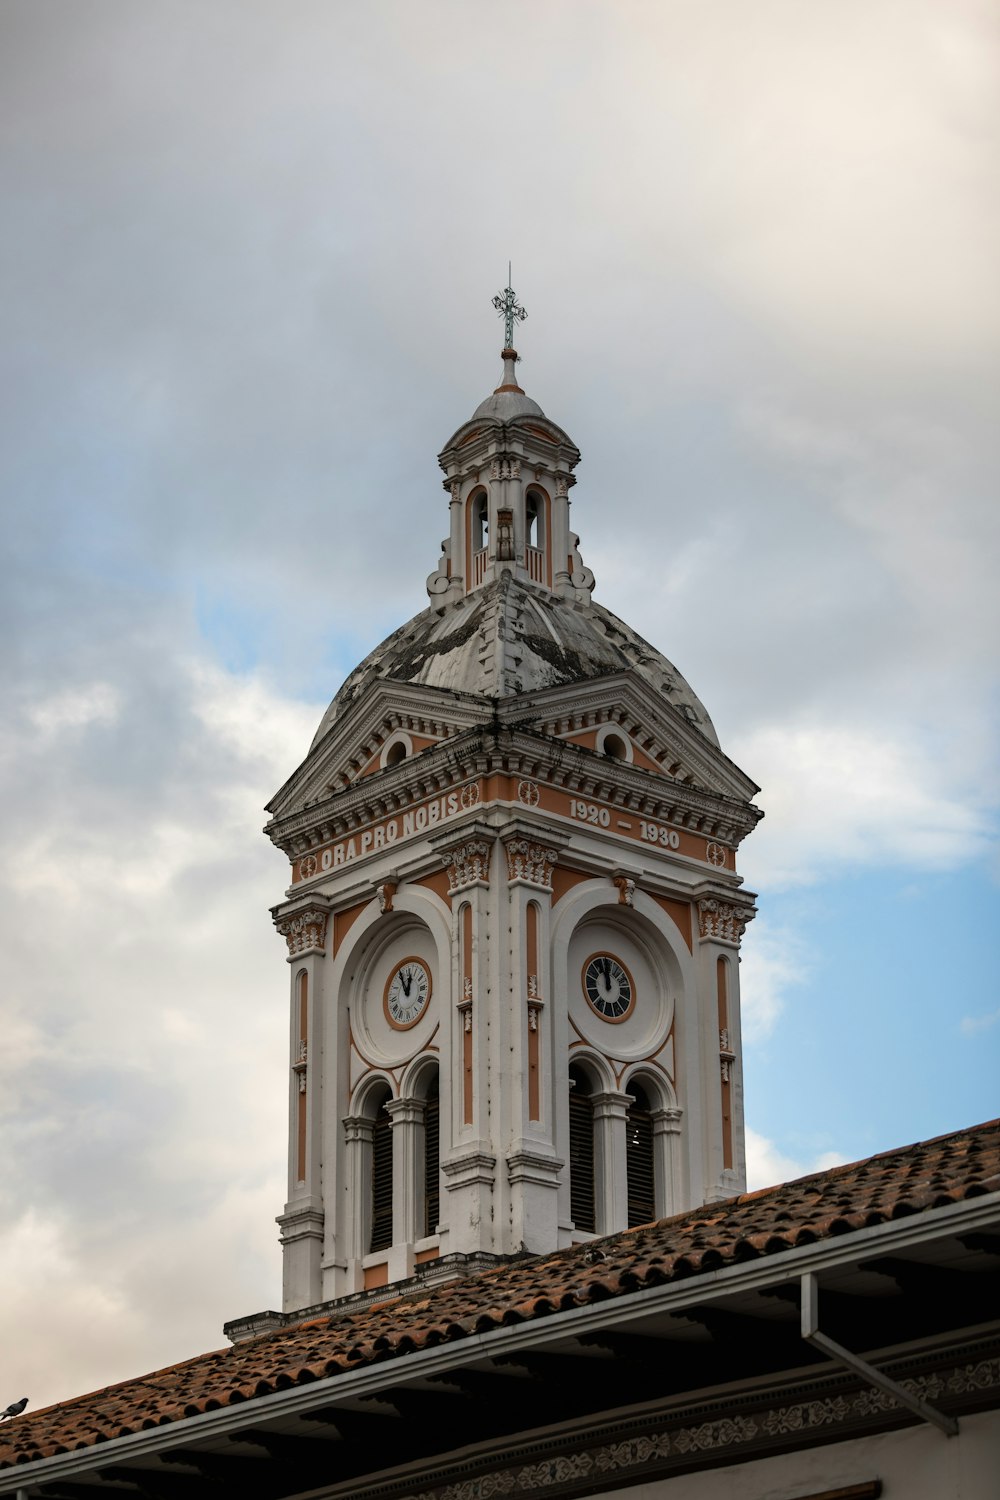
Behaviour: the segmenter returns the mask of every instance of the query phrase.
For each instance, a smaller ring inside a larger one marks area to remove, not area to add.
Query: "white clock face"
[[[425,963],[420,958],[407,958],[395,966],[386,984],[384,996],[384,1010],[390,1025],[400,1031],[414,1026],[424,1013],[431,995],[431,974]]]
[[[585,995],[593,1010],[606,1021],[616,1022],[624,1020],[631,1012],[635,1001],[635,987],[630,973],[618,959],[607,953],[597,953],[587,960],[583,970],[583,986]]]

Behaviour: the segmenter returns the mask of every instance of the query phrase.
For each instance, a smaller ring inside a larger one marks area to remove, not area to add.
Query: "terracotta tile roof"
[[[1000,1119],[974,1128],[896,1150],[552,1254],[528,1259],[357,1311],[336,1311],[34,1413],[30,1411],[0,1427],[0,1468],[77,1449],[242,1402],[505,1325],[518,1324],[738,1263],[749,1261],[1000,1190]]]

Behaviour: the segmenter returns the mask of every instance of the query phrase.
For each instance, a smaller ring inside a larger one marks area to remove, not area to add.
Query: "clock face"
[[[431,977],[429,969],[423,960],[414,957],[402,960],[392,971],[386,984],[384,995],[384,1010],[390,1025],[399,1030],[406,1030],[416,1024],[426,1010],[431,994]]]
[[[624,1020],[632,1011],[635,1000],[635,987],[630,973],[618,959],[607,953],[597,953],[586,961],[583,971],[583,986],[585,995],[592,1008],[606,1021],[617,1022]]]

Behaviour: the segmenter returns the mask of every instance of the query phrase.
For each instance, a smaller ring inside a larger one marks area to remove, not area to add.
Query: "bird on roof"
[[[28,1403],[28,1398],[24,1397],[17,1401],[12,1403],[5,1408],[0,1414],[0,1421],[11,1418],[23,1412]]]

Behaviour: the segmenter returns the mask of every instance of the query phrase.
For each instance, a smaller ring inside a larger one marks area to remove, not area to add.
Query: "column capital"
[[[750,902],[717,897],[702,897],[697,903],[699,918],[699,936],[701,941],[714,941],[738,947],[746,927],[756,914],[756,907]]]
[[[385,1106],[392,1125],[402,1124],[421,1123],[425,1117],[426,1105],[426,1100],[410,1097],[406,1097],[387,1100]]]
[[[349,1143],[357,1140],[371,1142],[373,1138],[374,1126],[374,1119],[362,1116],[346,1116],[342,1121],[345,1131],[345,1139]]]
[[[272,918],[277,931],[286,940],[289,962],[311,954],[323,954],[325,950],[328,920],[332,901],[328,896],[314,895],[292,900],[272,909]]]
[[[569,836],[527,819],[517,818],[500,831],[500,835],[507,861],[508,885],[522,884],[551,892],[553,871],[559,857],[560,848],[569,842]]]
[[[590,1095],[595,1120],[619,1118],[624,1120],[627,1115],[629,1106],[634,1102],[629,1094],[616,1091],[606,1091]]]
[[[439,854],[447,871],[450,895],[454,896],[468,889],[489,886],[491,857],[495,834],[488,825],[478,821],[463,828],[436,837],[431,840],[432,845]]]

